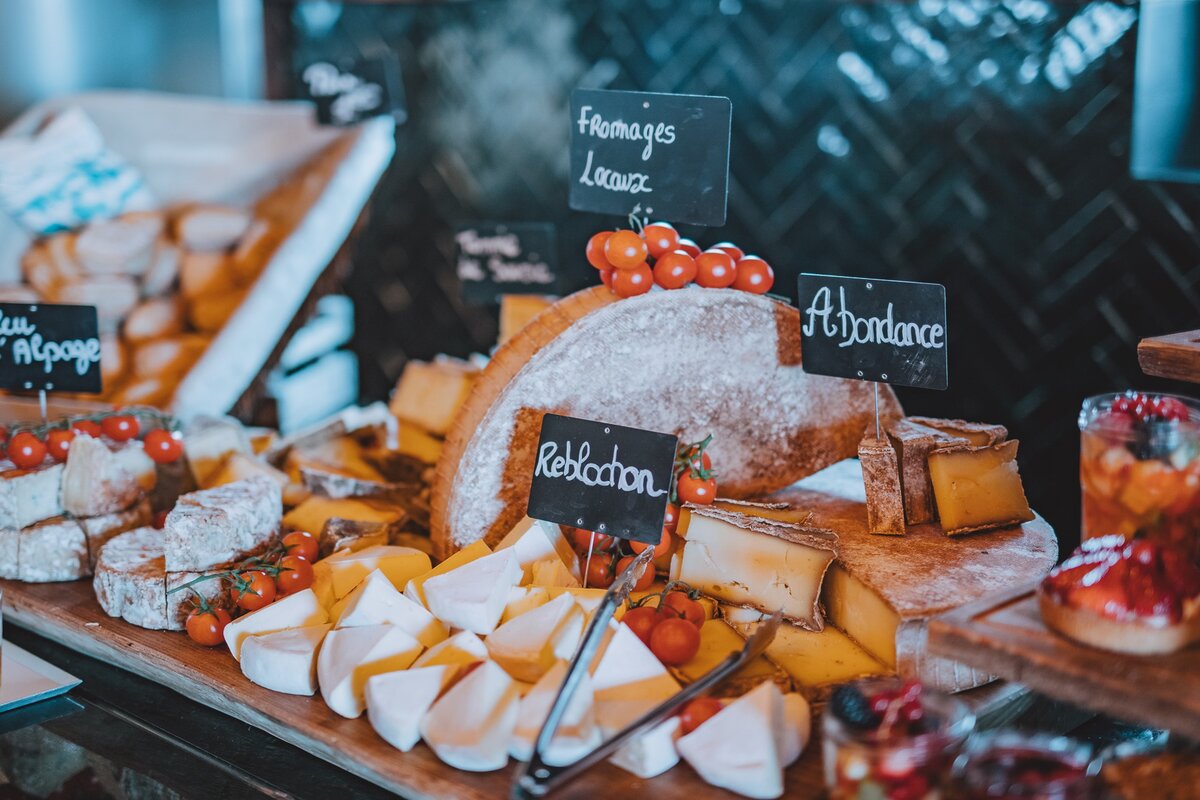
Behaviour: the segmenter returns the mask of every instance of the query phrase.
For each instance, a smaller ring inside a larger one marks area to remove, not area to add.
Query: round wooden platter
[[[873,390],[869,383],[808,374],[801,367],[799,310],[778,300],[745,292],[694,287],[619,300],[605,287],[599,286],[568,296],[541,313],[496,351],[452,424],[437,468],[432,497],[432,534],[436,553],[441,559],[479,538],[495,544],[525,513],[542,415],[550,412],[680,435],[681,441],[698,441],[713,433],[710,451],[723,497],[759,497],[855,454],[866,425],[873,420]],[[880,390],[880,414],[889,417],[902,413],[890,386]]]

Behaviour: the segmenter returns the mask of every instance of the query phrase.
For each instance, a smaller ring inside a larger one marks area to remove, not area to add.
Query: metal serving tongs
[[[653,555],[653,548],[647,548],[623,571],[606,594],[569,666],[569,670],[536,741],[530,761],[518,772],[511,794],[512,800],[530,800],[543,797],[572,780],[620,748],[623,744],[666,719],[691,700],[701,695],[763,653],[775,636],[781,617],[778,612],[761,623],[740,652],[731,654],[713,669],[606,741],[596,749],[567,765],[550,766],[543,759],[543,754],[549,749],[570,701],[591,664],[616,609],[625,602],[643,569],[648,568]]]

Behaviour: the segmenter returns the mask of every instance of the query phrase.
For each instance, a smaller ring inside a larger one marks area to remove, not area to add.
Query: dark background
[[[1005,423],[1022,442],[1020,461],[1031,503],[1058,527],[1066,546],[1078,538],[1077,411],[1085,395],[1132,386],[1188,390],[1142,377],[1134,354],[1138,338],[1197,326],[1200,303],[1200,191],[1189,186],[1133,181],[1128,170],[1138,6],[1132,3],[968,0],[864,3],[770,0],[529,0],[398,6],[277,4],[267,18],[268,36],[291,45],[267,64],[276,93],[297,92],[297,72],[315,59],[387,54],[399,60],[408,113],[349,287],[357,308],[363,398],[385,397],[406,359],[487,349],[496,341],[495,312],[462,305],[453,269],[453,228],[468,219],[550,220],[558,224],[564,265],[581,286],[595,278],[581,255],[587,236],[620,220],[568,211],[566,202],[567,100],[573,86],[725,95],[734,103],[728,224],[719,230],[687,229],[702,244],[729,238],[768,259],[789,292],[801,270],[941,282],[948,288],[951,386],[947,392],[900,390],[908,411]]]

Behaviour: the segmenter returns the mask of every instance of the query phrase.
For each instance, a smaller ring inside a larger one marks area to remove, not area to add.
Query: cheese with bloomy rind
[[[953,446],[937,448],[929,454],[930,477],[941,526],[947,534],[952,535],[1001,527],[1033,520],[1034,516],[1024,492],[1016,461],[1018,440],[1009,440],[999,444],[981,447]]]
[[[483,641],[475,634],[469,631],[460,631],[422,653],[413,663],[412,667],[420,667],[444,665],[463,666],[488,659],[488,651]]]
[[[424,579],[422,587],[427,608],[439,619],[449,626],[469,630],[480,635],[490,634],[497,626],[507,602],[510,587],[519,584],[522,574],[520,566],[511,550],[502,550],[475,560],[444,573]]]
[[[732,654],[740,652],[744,648],[745,640],[734,627],[719,619],[708,619],[700,629],[700,644],[696,655],[685,664],[671,668],[671,672],[684,684],[697,680],[716,667]],[[791,689],[791,681],[788,675],[765,658],[760,655],[747,664],[734,675],[726,679],[714,692],[720,696],[739,696],[762,681],[774,681],[786,691]]]
[[[79,434],[71,442],[62,476],[62,503],[65,511],[77,517],[89,517],[107,514],[126,509],[142,496],[143,490],[135,474],[127,470],[103,441],[85,434]],[[141,449],[139,444],[132,451]]]
[[[918,416],[908,418],[914,423],[940,431],[949,437],[966,440],[970,445],[977,447],[995,445],[1006,440],[1008,432],[1004,425],[970,422],[964,420],[935,418]]]
[[[420,739],[420,725],[429,709],[458,672],[458,667],[450,664],[426,667],[412,667],[408,669],[375,675],[368,679],[365,688],[365,700],[368,718],[376,733],[390,744],[403,752],[411,750]]]
[[[314,695],[317,689],[316,660],[321,644],[331,626],[327,623],[250,636],[243,644],[240,666],[244,675],[254,683],[280,693],[309,696]]]
[[[236,661],[240,659],[241,649],[247,637],[281,630],[323,624],[328,621],[328,613],[319,603],[310,588],[286,596],[262,608],[239,617],[228,624],[224,630],[224,639]]]
[[[643,779],[649,779],[667,771],[679,763],[679,755],[675,743],[681,734],[680,716],[671,716],[623,745],[609,759],[611,763]]]
[[[410,580],[429,571],[432,562],[427,554],[414,548],[384,545],[368,547],[360,550],[341,552],[325,560],[329,569],[335,597],[341,599],[350,593],[371,573],[378,570],[398,589],[407,585]]]
[[[167,619],[169,628],[175,630],[185,630],[187,618],[194,609],[198,607],[200,598],[217,605],[222,603],[230,583],[224,568],[217,568],[212,570],[198,571],[170,572],[166,574],[166,591]]]
[[[486,637],[485,644],[491,658],[517,680],[535,684],[558,660],[570,658],[578,645],[584,626],[584,614],[569,595],[564,594],[548,602],[502,624]]]
[[[431,647],[447,638],[445,626],[426,609],[400,593],[383,571],[377,569],[372,572],[347,596],[344,608],[334,620],[337,628],[382,624],[394,624],[414,637],[425,647]]]
[[[64,467],[60,464],[41,465],[31,470],[19,470],[10,468],[0,472],[0,528],[13,529],[25,528],[43,520],[63,515],[65,510],[62,505],[61,487]]]
[[[492,549],[482,542],[478,542],[455,553],[424,574],[412,579],[405,587],[404,593],[412,599],[423,604],[427,605],[423,587],[426,581],[446,573],[492,553]]]
[[[518,685],[506,672],[493,662],[485,661],[448,690],[431,708],[421,725],[422,738],[442,761],[457,769],[479,772],[501,769],[508,762],[508,749],[519,715],[520,693]]]
[[[937,447],[960,440],[941,431],[915,422],[913,418],[902,418],[887,423],[887,433],[898,458],[900,470],[906,523],[916,525],[936,520],[936,511],[929,475],[928,460],[930,452]]]
[[[819,599],[822,581],[837,552],[838,535],[827,530],[779,522],[711,506],[688,506],[683,511],[678,529],[682,542],[671,576],[723,602],[750,606],[766,611],[780,610],[785,617],[808,629],[820,630],[823,622]]]
[[[496,545],[496,550],[512,548],[523,571],[523,583],[529,583],[533,578],[533,565],[558,559],[578,584],[581,577],[579,559],[558,525],[526,516]]]
[[[87,539],[83,530],[74,519],[60,517],[42,521],[21,530],[18,557],[18,579],[27,582],[52,582],[76,580],[93,574]]]
[[[594,701],[591,680],[585,673],[567,705],[547,752],[542,754],[543,762],[553,766],[572,763],[598,746],[602,740],[601,732],[595,723],[593,705]],[[536,741],[568,673],[568,661],[557,661],[521,699],[517,721],[509,747],[509,755],[520,761],[530,761]]]
[[[906,524],[900,469],[897,454],[889,440],[884,437],[877,438],[870,430],[859,444],[858,454],[863,473],[867,505],[868,529],[871,533],[885,535],[904,535]]]
[[[190,493],[181,497],[167,516],[163,532],[166,569],[170,571],[206,570],[219,565],[236,561],[262,549],[278,534],[282,510],[281,492],[278,485],[261,476],[214,488]]]
[[[628,626],[614,622],[610,624],[608,640],[598,659],[593,661],[592,674],[596,719],[606,735],[615,734],[679,691],[679,684],[650,650]]]
[[[19,574],[19,553],[20,531],[16,529],[0,528],[0,578],[7,579],[16,579]]]
[[[132,624],[145,628],[161,630],[170,628],[166,615],[165,574],[161,531],[146,526],[115,537],[103,546],[96,561],[93,588],[100,606],[109,616],[121,618]]]
[[[77,520],[87,537],[92,566],[102,546],[117,535],[141,527],[147,526],[152,522],[153,514],[149,501],[144,498],[129,508],[108,514]]]
[[[317,668],[318,682],[322,697],[329,708],[343,717],[356,718],[365,711],[365,687],[369,677],[408,668],[420,654],[423,648],[417,640],[396,626],[384,624],[371,626],[335,629],[327,633],[318,655]]]

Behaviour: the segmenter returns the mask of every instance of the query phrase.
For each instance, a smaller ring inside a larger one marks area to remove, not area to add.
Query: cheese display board
[[[462,772],[442,763],[424,744],[405,754],[383,741],[363,720],[346,719],[332,712],[320,698],[280,694],[250,683],[224,648],[202,649],[178,633],[147,630],[108,616],[98,606],[89,582],[40,584],[0,581],[7,620],[77,651],[129,671],[247,723],[384,788],[410,798],[460,798],[464,800],[487,800],[507,796],[517,767],[515,761],[503,770],[487,773]],[[646,781],[608,763],[599,765],[557,793],[555,797],[584,799],[605,796],[654,796],[662,800],[738,796],[702,782],[690,769],[678,768]],[[798,797],[815,797],[823,791],[819,742],[813,741],[786,773],[788,793]]]
[[[1020,683],[1047,695],[1125,719],[1172,730],[1189,737],[1200,738],[1200,648],[1192,647],[1167,655],[1139,656],[1103,651],[1075,643],[1049,630],[1043,622],[1034,583],[987,598],[932,619],[929,625],[929,650]]]

